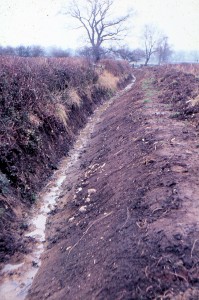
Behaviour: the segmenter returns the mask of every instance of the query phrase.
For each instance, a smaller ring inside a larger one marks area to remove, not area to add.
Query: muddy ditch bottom
[[[29,230],[25,235],[34,239],[35,243],[32,252],[24,257],[23,260],[16,264],[6,264],[0,274],[0,300],[20,300],[25,299],[41,263],[41,256],[45,249],[45,229],[48,216],[58,206],[61,201],[59,198],[62,191],[62,184],[70,179],[71,173],[78,176],[78,169],[81,163],[81,154],[85,151],[90,139],[95,126],[100,121],[100,117],[105,110],[119,97],[131,89],[131,88],[134,83],[135,77],[130,84],[123,90],[119,92],[113,97],[97,108],[92,116],[88,118],[88,122],[84,129],[81,130],[73,147],[69,152],[68,156],[63,159],[60,163],[57,169],[47,184],[37,197],[37,205],[34,206],[30,214],[31,221],[29,223]]]

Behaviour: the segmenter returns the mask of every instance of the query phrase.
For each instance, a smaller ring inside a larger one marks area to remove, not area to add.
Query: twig
[[[193,244],[191,251],[191,259],[193,254],[193,253],[196,243],[198,240],[199,239],[196,239]]]
[[[153,215],[156,211],[163,210],[165,208],[155,208],[152,212]]]
[[[148,274],[147,269],[148,271],[148,266],[146,266],[145,271],[145,275],[148,279]]]
[[[170,274],[185,280],[187,282],[189,281],[183,276],[177,273],[171,272],[168,273]]]
[[[163,258],[164,257],[160,257],[160,258],[157,263],[156,266],[158,266],[161,261]]]
[[[126,219],[124,223],[120,229],[120,230],[124,228],[126,225],[130,217],[130,212],[128,206],[127,208],[126,211],[127,209],[126,215]]]
[[[173,295],[173,291],[168,290],[166,291],[165,291],[163,295],[161,295],[157,296],[154,300],[160,300],[169,299],[167,298],[169,297],[173,297],[174,293]],[[169,298],[170,299],[172,298]]]
[[[119,154],[119,153],[123,151],[123,149],[121,149],[121,150],[117,152],[114,154],[115,156]]]
[[[98,222],[104,219],[112,214],[114,212],[111,212],[107,214],[98,219],[93,222],[92,223],[86,230],[83,234],[81,238],[72,246],[73,247],[69,249],[71,250],[69,250],[67,258],[68,258],[73,249],[76,247],[85,236],[88,232],[91,227]]]
[[[147,294],[149,290],[154,288],[153,287],[152,285],[148,287],[147,287],[146,292]]]

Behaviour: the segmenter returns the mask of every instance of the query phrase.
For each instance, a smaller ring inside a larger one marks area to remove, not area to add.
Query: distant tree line
[[[42,57],[46,56],[59,57],[67,57],[71,55],[69,50],[65,50],[60,48],[55,47],[49,48],[51,49],[46,49],[38,45],[28,46],[21,45],[16,47],[8,46],[2,47],[4,46],[0,46],[0,55],[3,56],[10,56],[29,57]]]
[[[6,47],[0,46],[0,56],[8,56],[31,57],[67,57],[72,56],[70,50],[66,50],[59,48],[53,47],[49,49],[46,49],[40,46],[35,45],[31,46],[24,46],[22,45],[17,47],[7,46]],[[121,59],[126,60],[131,63],[137,63],[147,59],[147,63],[151,56],[147,58],[145,50],[140,48],[134,49],[130,49],[126,46],[117,47],[107,48],[100,47],[98,50],[101,60],[102,58]],[[168,52],[167,39],[162,39],[161,43],[159,42],[156,49],[153,49],[152,54],[155,53],[159,63],[165,62],[168,58],[170,54],[170,49]],[[86,46],[76,50],[76,56],[84,57],[90,61],[95,61],[95,53],[94,55],[92,47]]]
[[[145,38],[150,40],[146,40],[143,48],[130,49],[129,47],[125,46],[116,47],[108,48],[99,48],[100,57],[104,59],[105,58],[118,59],[123,59],[131,63],[135,64],[137,63],[148,64],[150,59],[159,64],[170,62],[192,62],[199,63],[199,51],[172,51],[170,46],[168,42],[168,38],[163,35],[155,39],[155,35],[150,34],[145,32]],[[44,48],[40,46],[21,46],[16,47],[6,46],[7,47],[0,46],[0,56],[9,56],[32,57],[68,57],[73,55],[86,58],[90,63],[96,59],[93,56],[93,51],[92,47],[86,46],[82,48],[77,49],[75,53],[71,53],[70,49],[66,50],[56,47],[52,47],[48,49]]]

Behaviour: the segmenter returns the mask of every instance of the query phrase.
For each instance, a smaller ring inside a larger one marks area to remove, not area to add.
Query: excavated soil
[[[47,224],[46,237],[48,245],[42,259],[42,264],[38,271],[27,299],[31,300],[99,299],[199,299],[199,150],[197,109],[186,114],[187,100],[196,95],[199,84],[197,79],[182,73],[152,69],[136,71],[136,82],[131,90],[115,100],[102,115],[95,127],[89,144],[81,153],[81,163],[71,175],[70,180],[63,184],[58,207],[51,213]],[[181,102],[175,98],[181,92]],[[180,103],[178,109],[176,114],[176,103]]]

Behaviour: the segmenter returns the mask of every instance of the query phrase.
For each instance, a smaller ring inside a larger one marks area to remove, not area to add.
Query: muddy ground
[[[95,127],[88,147],[82,151],[80,165],[71,176],[71,181],[64,183],[59,206],[53,212],[49,218],[46,232],[48,245],[42,259],[42,264],[36,276],[27,300],[46,299],[52,300],[81,299],[199,299],[199,149],[197,108],[192,109],[188,101],[197,94],[199,83],[195,77],[173,71],[151,70],[136,71],[136,82],[131,90],[120,97],[104,112]]]

